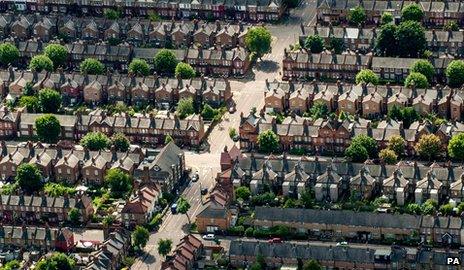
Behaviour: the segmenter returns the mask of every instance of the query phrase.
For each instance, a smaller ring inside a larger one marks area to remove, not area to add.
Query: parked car
[[[208,188],[203,188],[201,191],[201,195],[206,195],[208,192]]]
[[[345,241],[341,242],[339,242],[335,245],[338,246],[346,246],[349,244]]]
[[[271,238],[273,239],[269,239],[268,242],[269,243],[282,243],[282,239],[280,238]]]
[[[206,234],[205,236],[204,234],[202,238],[205,240],[211,240],[211,241],[215,240],[215,235],[213,234]]]
[[[171,205],[171,212],[172,214],[176,214],[177,212],[177,204],[175,203]]]
[[[199,178],[198,172],[196,172],[192,175],[191,180],[192,182],[196,182],[200,179]]]

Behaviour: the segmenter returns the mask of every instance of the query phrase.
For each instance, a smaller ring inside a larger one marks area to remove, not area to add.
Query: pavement
[[[226,146],[230,147],[234,145],[228,134],[230,128],[238,128],[240,120],[240,112],[248,113],[253,107],[260,108],[264,106],[264,83],[266,79],[271,81],[275,79],[280,80],[282,69],[281,65],[284,49],[297,42],[300,31],[300,23],[307,25],[314,21],[316,0],[307,0],[301,2],[298,8],[292,10],[289,16],[283,23],[275,25],[266,25],[273,37],[272,44],[272,52],[266,55],[256,63],[247,77],[240,80],[231,80],[231,87],[236,107],[236,112],[232,114],[226,113],[221,123],[215,126],[208,138],[209,150],[201,153],[191,152],[185,152],[186,165],[199,173],[199,182],[191,183],[184,191],[182,195],[190,202],[191,208],[189,214],[193,223],[196,215],[202,208],[202,202],[200,198],[200,189],[206,187],[213,188],[215,177],[220,170],[219,155]],[[137,259],[131,268],[135,270],[152,269],[160,269],[163,258],[157,253],[157,244],[160,239],[170,238],[173,242],[173,248],[177,245],[182,237],[187,234],[188,220],[185,215],[177,214],[173,215],[169,212],[165,217],[158,231],[152,234],[145,249],[145,255]],[[231,240],[224,239],[222,244],[226,249]]]

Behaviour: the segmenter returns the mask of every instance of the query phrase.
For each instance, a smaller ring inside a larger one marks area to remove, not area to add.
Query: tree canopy
[[[458,160],[464,160],[464,133],[460,133],[455,135],[451,138],[451,139],[448,144],[448,153],[451,158]]]
[[[437,157],[440,153],[442,148],[442,144],[440,138],[437,136],[433,134],[428,134],[426,135],[422,135],[417,143],[416,142],[415,149],[417,153],[418,153],[420,157],[430,160],[433,158]]]
[[[271,130],[270,129],[265,131],[264,131],[259,134],[257,140],[259,147],[260,151],[266,153],[270,153],[278,151],[280,147],[279,146],[279,139],[277,135]]]
[[[398,52],[400,56],[405,57],[420,57],[423,53],[426,47],[425,31],[421,24],[415,21],[405,21],[400,24],[397,29],[395,33],[395,37],[397,40]]]
[[[1,43],[0,46],[0,64],[4,66],[7,66],[16,62],[20,55],[19,51],[16,46],[10,43]]]
[[[35,120],[35,123],[37,134],[40,140],[47,143],[56,143],[58,140],[60,136],[61,132],[61,126],[59,121],[54,114],[47,114],[39,117]]]
[[[397,155],[394,151],[387,148],[386,149],[382,149],[379,153],[379,158],[387,164],[396,164],[397,160],[398,160],[398,156]]]
[[[52,89],[48,88],[43,88],[45,89],[40,90],[38,96],[39,104],[42,111],[42,112],[49,113],[56,113],[59,109],[61,106],[62,102],[62,98],[60,93]]]
[[[193,100],[192,98],[188,98],[186,99],[184,98],[179,100],[176,111],[180,118],[182,119],[186,117],[195,113],[194,105]]]
[[[381,24],[383,25],[391,23],[394,21],[394,18],[391,12],[388,12],[386,11],[382,13],[381,20]]]
[[[185,214],[187,217],[189,225],[191,222],[190,217],[188,214],[188,212],[191,206],[189,202],[183,197],[180,197],[177,201],[177,211],[182,214]]]
[[[309,50],[313,53],[321,53],[324,49],[324,40],[320,36],[316,34],[317,35],[311,35],[307,37],[304,43],[304,47]]]
[[[245,186],[239,186],[235,191],[236,198],[237,198],[241,199],[245,201],[249,199],[251,195],[251,192],[249,188]]]
[[[129,140],[123,133],[119,132],[117,133],[115,133],[111,138],[111,143],[115,148],[116,151],[127,152],[130,146],[130,144]]]
[[[149,239],[149,231],[145,228],[142,226],[136,226],[135,230],[132,232],[131,239],[133,247],[140,250],[141,249],[145,247]]]
[[[386,24],[381,26],[379,33],[375,41],[375,43],[374,48],[377,54],[384,56],[393,56],[397,55],[397,44],[398,40],[397,40],[395,35],[397,28],[397,26],[393,24]]]
[[[248,50],[260,57],[269,52],[270,52],[271,48],[271,42],[272,38],[270,33],[265,27],[259,26],[255,26],[257,27],[252,27],[247,33],[245,37],[245,43]]]
[[[356,7],[356,8],[349,10],[348,15],[348,19],[350,24],[356,26],[358,26],[364,24],[367,18],[366,13],[366,12],[363,7],[359,6]]]
[[[110,139],[104,134],[100,132],[91,132],[87,134],[80,140],[80,144],[83,146],[88,148],[89,150],[94,151],[102,150],[106,148],[110,145]]]
[[[195,77],[196,73],[192,66],[190,64],[182,62],[179,62],[176,67],[175,70],[175,76],[182,79],[190,79]]]
[[[406,77],[405,82],[405,87],[411,88],[414,86],[417,88],[427,88],[429,85],[427,78],[427,77],[420,73],[416,72],[412,72]]]
[[[362,70],[358,72],[355,79],[357,84],[364,83],[368,84],[371,83],[376,86],[379,82],[379,76],[369,69],[362,69]]]
[[[105,67],[99,60],[92,58],[88,58],[81,62],[80,67],[80,72],[83,74],[96,75],[100,75],[104,73]]]
[[[158,242],[158,253],[164,257],[170,253],[172,249],[172,240],[168,239],[160,239]]]
[[[31,193],[40,190],[43,186],[42,180],[42,176],[40,171],[35,164],[23,163],[18,166],[15,178],[16,183],[18,184],[21,189],[28,193]]]
[[[32,58],[29,64],[29,68],[32,70],[39,72],[46,71],[50,71],[50,72],[54,70],[54,66],[52,61],[48,56],[44,55],[37,55],[33,57]]]
[[[419,5],[415,3],[411,3],[411,4],[404,6],[401,12],[401,20],[404,21],[412,21],[421,22],[424,16],[424,13]]]
[[[113,168],[108,170],[105,176],[104,181],[105,179],[105,184],[109,187],[111,192],[111,196],[115,198],[124,198],[132,189],[132,180],[130,176],[124,172],[117,168]]]
[[[166,49],[162,49],[155,55],[154,60],[154,67],[157,72],[161,74],[174,74],[178,61],[175,55],[171,50]]]
[[[445,71],[449,86],[452,87],[461,87],[464,82],[464,61],[462,60],[454,60],[450,62]]]
[[[352,144],[347,148],[345,150],[345,157],[349,158],[351,161],[356,162],[364,162],[368,157],[368,153],[366,149],[362,145],[358,144]]]
[[[400,156],[404,154],[405,144],[405,140],[399,135],[394,135],[390,137],[388,144],[388,148],[392,150],[396,153],[397,156]]]
[[[66,47],[62,45],[58,44],[50,44],[46,46],[44,51],[46,56],[52,61],[55,69],[60,66],[62,66],[66,65],[66,63],[68,56],[68,51]]]
[[[138,75],[141,76],[148,76],[150,73],[150,68],[148,64],[145,60],[136,58],[134,59],[133,59],[129,65],[128,71],[132,74]]]
[[[430,63],[430,61],[424,59],[420,59],[420,60],[415,61],[411,68],[411,72],[415,72],[423,74],[427,79],[429,83],[431,83],[435,74],[435,70],[434,66]]]
[[[365,148],[370,158],[373,158],[377,156],[377,143],[373,138],[363,134],[362,134],[354,137],[351,142],[351,145],[356,144],[358,144]]]
[[[34,269],[37,270],[74,270],[75,268],[75,260],[63,253],[54,253],[53,255],[44,259],[40,260],[37,264]]]

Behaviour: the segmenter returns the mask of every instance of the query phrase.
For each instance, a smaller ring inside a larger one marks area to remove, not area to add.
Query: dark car
[[[208,192],[208,188],[205,188],[201,189],[201,195],[206,195]]]

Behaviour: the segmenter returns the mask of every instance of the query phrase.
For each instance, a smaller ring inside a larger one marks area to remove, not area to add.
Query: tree
[[[423,53],[426,47],[425,31],[421,24],[415,21],[407,21],[401,23],[398,27],[395,33],[395,37],[397,41],[398,52],[400,56],[405,57],[420,57]]]
[[[61,126],[59,121],[56,117],[55,115],[50,114],[46,114],[36,118],[35,123],[37,134],[40,140],[47,143],[56,143],[58,140],[60,136],[61,132]]]
[[[195,71],[190,64],[182,62],[179,62],[176,67],[175,70],[175,76],[179,78],[186,79],[190,79],[195,77],[196,73]]]
[[[42,180],[42,176],[40,171],[35,164],[23,163],[17,167],[17,172],[15,178],[16,183],[18,184],[21,189],[28,193],[32,193],[41,189],[43,185]]]
[[[245,38],[245,44],[247,48],[250,52],[254,53],[260,58],[271,50],[271,40],[272,38],[270,32],[266,28],[261,26],[253,27],[247,32]]]
[[[368,84],[371,83],[374,85],[376,85],[379,83],[379,79],[378,75],[373,72],[372,70],[368,69],[363,69],[357,73],[356,78],[356,82],[357,84],[364,83]]]
[[[157,72],[161,74],[173,74],[175,71],[178,61],[175,55],[171,50],[166,49],[162,49],[155,55],[154,60],[154,67]]]
[[[189,217],[188,212],[191,206],[189,202],[183,197],[180,197],[177,201],[177,210],[179,213],[187,215],[188,223],[191,224],[190,215]]]
[[[351,25],[358,26],[364,24],[367,18],[366,13],[363,7],[359,6],[356,7],[356,8],[349,10],[348,15],[348,20]]]
[[[306,261],[303,266],[303,270],[321,270],[323,269],[319,262],[313,259]]]
[[[120,18],[120,14],[117,10],[111,9],[107,9],[104,11],[104,15],[106,19],[112,20],[116,20]]]
[[[386,11],[382,13],[381,20],[381,24],[383,25],[391,23],[394,21],[394,17],[393,17],[392,13]]]
[[[399,135],[394,135],[390,137],[388,144],[388,149],[392,150],[397,154],[395,155],[400,156],[404,154],[405,144],[405,140]]]
[[[422,210],[420,205],[415,203],[411,203],[406,206],[406,211],[407,213],[412,214],[420,215]]]
[[[0,64],[4,66],[7,66],[14,63],[19,59],[20,55],[19,51],[16,46],[10,43],[1,43],[0,46]]]
[[[104,134],[100,132],[89,132],[91,133],[87,133],[80,141],[80,144],[85,147],[92,151],[97,151],[102,150],[106,148],[110,145],[110,139]]]
[[[123,133],[119,132],[118,132],[111,137],[111,143],[115,148],[116,151],[120,151],[125,152],[129,150],[130,144],[129,140],[128,139]]]
[[[131,62],[128,69],[129,73],[141,76],[145,76],[149,75],[150,71],[150,68],[148,64],[145,60],[136,58],[131,61]]]
[[[393,24],[386,24],[381,26],[378,36],[375,41],[375,43],[374,48],[377,54],[384,56],[395,56],[397,53],[397,40],[395,34],[397,30],[397,26]]]
[[[43,88],[45,89],[40,90],[38,97],[40,107],[43,112],[48,113],[56,113],[61,106],[62,102],[62,98],[60,93],[52,89],[47,88]]]
[[[192,98],[186,98],[188,99],[182,98],[184,99],[180,99],[178,103],[176,113],[177,111],[178,116],[182,119],[186,117],[195,113],[194,107],[193,100]]]
[[[229,137],[232,139],[236,138],[238,135],[236,129],[231,127],[230,129],[229,127]]]
[[[160,239],[158,242],[158,253],[164,257],[171,252],[172,246],[172,240],[168,239]]]
[[[393,150],[387,149],[382,149],[379,153],[379,158],[387,164],[396,164],[398,158],[396,154]]]
[[[270,129],[265,131],[264,131],[259,134],[257,140],[259,147],[260,151],[264,152],[265,153],[270,153],[275,152],[279,150],[279,139],[277,135],[271,130]]]
[[[449,142],[448,147],[448,153],[451,158],[458,160],[464,160],[464,133],[460,133],[455,135],[454,135]]]
[[[75,260],[63,253],[54,253],[53,255],[47,258],[40,260],[36,265],[34,269],[37,270],[74,270],[75,268]]]
[[[203,119],[210,120],[214,119],[219,113],[220,112],[216,109],[213,109],[209,104],[205,104],[202,111],[201,112],[201,117],[202,115]]]
[[[60,66],[64,66],[66,63],[68,56],[68,51],[66,47],[62,45],[58,44],[51,44],[47,45],[44,51],[45,55],[52,61],[55,69]]]
[[[49,71],[53,71],[53,63],[51,59],[48,56],[44,55],[35,55],[31,60],[29,64],[29,68],[32,70],[39,72],[44,71],[42,70]]]
[[[447,216],[452,214],[453,212],[454,207],[450,204],[450,203],[442,205],[439,209],[439,212],[443,215]]]
[[[450,87],[460,87],[464,82],[464,61],[462,60],[454,60],[449,63],[449,64],[446,69],[445,73]]]
[[[80,72],[83,74],[96,75],[100,75],[104,73],[105,67],[99,60],[92,58],[88,58],[81,62],[80,67]]]
[[[68,216],[68,217],[71,222],[75,224],[78,224],[80,220],[80,215],[81,217],[79,210],[77,208],[73,208],[69,211]]]
[[[429,86],[428,82],[427,77],[420,73],[416,72],[411,72],[407,77],[405,80],[405,87],[411,88],[414,86],[417,88],[426,88]]]
[[[135,230],[132,233],[131,238],[132,244],[135,248],[140,249],[144,248],[146,245],[149,239],[149,233],[147,229],[141,226],[136,226]]]
[[[108,170],[105,176],[104,181],[105,179],[105,184],[109,187],[111,192],[111,196],[115,198],[122,198],[131,191],[132,187],[132,180],[130,176],[122,171],[118,168],[113,168]]]
[[[300,195],[300,199],[303,205],[306,209],[310,209],[314,206],[315,200],[313,192],[309,189],[305,189]]]
[[[441,141],[439,137],[433,134],[429,134],[427,135],[422,135],[419,140],[417,144],[416,142],[415,148],[416,152],[423,158],[425,158],[429,160],[436,157],[440,154],[442,145],[441,146]]]
[[[415,61],[411,68],[411,72],[415,72],[423,74],[427,79],[429,83],[431,83],[435,74],[435,70],[434,66],[430,63],[430,61],[423,59]]]
[[[345,46],[344,41],[342,38],[337,38],[332,37],[329,41],[329,49],[334,51],[337,54],[341,54],[344,50]]]
[[[0,267],[0,270],[14,270],[21,269],[21,265],[19,261],[15,259],[9,261],[5,263],[4,263],[2,267]]]
[[[327,105],[323,102],[319,101],[320,102],[315,102],[311,108],[310,108],[308,113],[310,117],[314,118],[312,119],[325,118],[328,114],[328,109]]]
[[[414,3],[404,6],[401,12],[401,20],[404,21],[412,21],[421,22],[424,16],[424,13],[419,5],[415,3]]]
[[[352,143],[349,147],[345,149],[345,157],[349,158],[351,161],[356,162],[364,162],[368,157],[368,153],[366,149],[362,145],[358,144],[354,144]]]
[[[309,50],[313,53],[321,53],[324,49],[324,40],[320,36],[316,34],[317,35],[311,35],[306,38],[304,45],[305,48]]]
[[[39,111],[40,109],[39,101],[37,97],[35,96],[28,96],[24,95],[20,97],[19,101],[19,105],[22,107],[26,107],[28,113],[35,113]]]
[[[402,118],[400,119],[404,122],[403,123],[404,128],[409,128],[410,125],[414,122],[420,119],[420,116],[418,112],[412,107],[406,107],[401,110],[401,112]]]
[[[173,141],[174,141],[174,140],[171,135],[167,134],[169,135],[166,135],[164,143],[166,145]]]
[[[369,157],[372,158],[376,157],[377,153],[377,143],[373,138],[363,134],[362,134],[354,137],[351,142],[351,145],[356,144],[358,144],[365,148],[367,152]]]
[[[240,186],[235,190],[235,194],[236,198],[242,199],[243,201],[247,201],[250,197],[251,196],[251,192],[249,188],[245,186]]]

